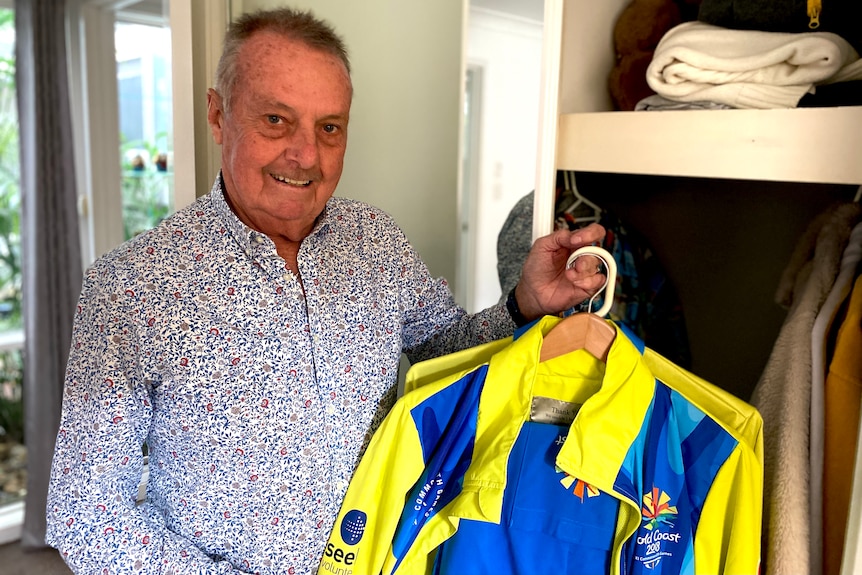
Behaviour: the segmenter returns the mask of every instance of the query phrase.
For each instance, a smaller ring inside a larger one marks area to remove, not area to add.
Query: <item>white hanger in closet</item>
[[[564,210],[568,213],[573,213],[578,207],[585,206],[593,210],[593,214],[589,216],[578,216],[577,221],[585,223],[596,222],[601,220],[602,209],[597,205],[581,195],[576,186],[575,181],[574,172],[570,171],[564,171],[564,186],[567,191],[571,191],[576,200]]]
[[[606,271],[606,282],[589,300],[587,312],[575,313],[565,318],[545,335],[540,354],[540,361],[545,361],[579,349],[584,349],[600,360],[606,361],[608,353],[616,335],[616,328],[603,318],[609,311],[613,303],[617,271],[616,261],[608,251],[596,246],[585,246],[572,253],[567,262],[567,269],[572,266],[577,258],[586,255],[592,255],[603,261]],[[593,302],[597,296],[604,292],[604,304],[594,314],[591,310]]]
[[[862,185],[860,185],[856,193],[853,201],[859,203],[862,199]]]

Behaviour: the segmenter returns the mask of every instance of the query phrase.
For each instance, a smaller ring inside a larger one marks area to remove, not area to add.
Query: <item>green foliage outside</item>
[[[0,333],[13,330],[21,330],[23,326],[21,303],[22,294],[21,273],[20,203],[19,182],[20,174],[17,108],[15,86],[15,63],[13,58],[0,55]],[[5,438],[14,443],[23,443],[23,409],[21,400],[23,371],[22,350],[0,351],[0,439]],[[10,10],[0,10],[0,31],[8,32],[14,29],[14,12]]]
[[[24,443],[24,421],[21,378],[23,371],[23,359],[21,350],[0,352],[0,438],[4,438],[11,443]]]
[[[17,108],[15,88],[15,68],[14,59],[0,55],[0,331],[11,329],[20,329],[22,324],[21,313],[20,219],[20,209],[19,180],[20,176]],[[0,10],[0,29],[6,30],[14,28],[13,12],[9,10]]]

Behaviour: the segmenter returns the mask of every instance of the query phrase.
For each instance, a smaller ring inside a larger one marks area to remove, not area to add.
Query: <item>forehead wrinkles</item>
[[[243,46],[237,60],[238,74],[235,88],[239,92],[253,92],[251,84],[258,86],[262,83],[272,84],[274,80],[287,89],[291,83],[294,88],[305,83],[307,75],[332,74],[330,78],[338,80],[346,90],[348,102],[352,99],[352,83],[344,63],[336,56],[306,45],[300,41],[290,39],[271,32],[263,31],[251,36]],[[284,80],[284,85],[277,80]]]
[[[238,60],[239,73],[237,77],[239,86],[243,86],[244,82],[256,80],[269,76],[274,72],[270,67],[275,61],[280,71],[291,71],[297,51],[294,45],[285,41],[279,42],[269,34],[260,33],[249,38],[241,50]]]

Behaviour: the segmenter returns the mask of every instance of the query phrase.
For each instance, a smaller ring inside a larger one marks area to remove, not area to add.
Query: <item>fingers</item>
[[[584,254],[573,261],[570,268],[566,270],[567,279],[576,287],[582,289],[592,295],[599,291],[606,284],[607,278],[603,272],[604,268],[602,260],[594,255]],[[564,235],[560,239],[563,243],[568,242],[570,251],[589,245],[600,244],[604,238],[606,231],[601,225],[594,223],[569,233],[567,239]]]
[[[600,266],[601,259],[589,254],[578,257],[573,263],[571,268],[566,268],[567,260],[572,252],[584,246],[600,244],[605,236],[605,230],[600,224],[591,224],[575,231],[559,230],[537,239],[523,266],[521,278],[516,288],[516,298],[522,313],[526,317],[532,319],[546,313],[556,314],[575,305],[597,293],[606,284],[607,278],[602,272],[604,268]]]
[[[574,231],[564,230],[557,230],[545,236],[538,238],[533,245],[531,252],[541,253],[552,252],[559,255],[565,253],[567,258],[569,253],[581,247],[591,245],[600,244],[605,236],[605,230],[601,225],[594,223]]]
[[[588,245],[597,244],[603,240],[606,232],[604,227],[596,223],[591,224],[573,231],[563,230],[556,232],[553,237],[557,244],[561,247],[573,250]]]
[[[589,295],[593,295],[604,286],[607,280],[607,276],[602,272],[600,267],[596,263],[584,262],[584,269],[578,269],[574,266],[566,271],[566,276],[568,280],[572,285],[589,293]],[[575,261],[580,265],[581,260],[587,260],[586,256]],[[597,258],[589,257],[595,262]]]
[[[577,272],[578,276],[588,276],[603,272],[602,259],[592,255],[586,254],[578,257],[572,262],[571,269],[573,269]]]
[[[597,257],[589,254],[585,254],[578,257],[572,262],[571,267],[566,270],[566,277],[571,283],[574,288],[582,290],[590,297],[601,291],[607,284],[608,279],[604,272],[603,261]]]

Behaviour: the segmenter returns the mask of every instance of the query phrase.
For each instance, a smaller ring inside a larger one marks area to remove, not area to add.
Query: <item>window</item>
[[[161,0],[88,0],[69,4],[69,77],[78,182],[83,266],[122,241],[154,225],[174,209],[172,157],[171,39],[166,12],[168,4]],[[20,535],[26,491],[26,452],[23,441],[22,368],[23,328],[20,298],[21,294],[18,174],[18,131],[14,65],[14,14],[11,0],[0,0],[0,544],[16,540]]]
[[[154,226],[173,211],[173,170],[171,76],[171,44],[170,29],[164,25],[142,24],[125,19],[130,17],[120,12],[115,28],[120,147],[120,160],[122,168],[122,212],[124,240]]]
[[[173,117],[171,67],[172,35],[167,11],[168,3],[161,0],[87,0],[69,4],[70,90],[72,101],[80,217],[82,256],[86,265],[132,236],[152,227],[174,210],[173,171]]]
[[[160,0],[83,0],[68,3],[70,87],[83,264],[87,265],[129,237],[156,224],[164,216],[194,201],[196,194],[208,192],[218,168],[218,149],[211,140],[202,103],[214,69],[231,0],[199,2]]]
[[[23,444],[24,436],[22,393],[22,367],[23,329],[21,306],[20,216],[18,136],[14,49],[15,39],[14,11],[0,6],[0,540],[4,537],[4,517],[9,514],[18,517],[23,506],[22,499],[26,492],[26,451]]]
[[[230,0],[189,3],[166,0],[82,0],[67,3],[69,77],[83,267],[131,236],[158,223],[165,215],[194,200],[198,180],[203,191],[208,190],[218,166],[218,155],[203,121],[196,120],[206,81],[194,82],[194,70],[203,70],[207,78],[212,77]],[[17,114],[14,81],[14,37],[13,0],[0,0],[0,545],[18,539],[23,521],[26,472],[23,431],[21,352],[24,343],[20,299],[20,277]],[[133,25],[150,36],[127,48],[124,42]],[[200,59],[193,58],[193,34],[202,39],[206,47]],[[180,83],[179,99],[171,98],[174,83]],[[196,141],[205,153],[196,161]],[[182,68],[173,76],[172,60]],[[174,189],[174,178],[183,183]],[[172,134],[180,134],[174,146]]]

